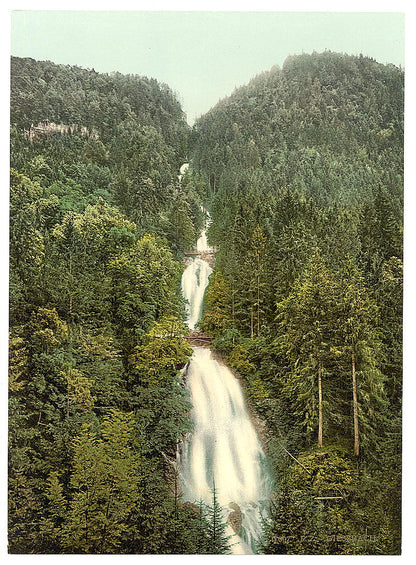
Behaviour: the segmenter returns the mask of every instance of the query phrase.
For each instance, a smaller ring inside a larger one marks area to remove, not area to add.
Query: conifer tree
[[[360,435],[366,436],[367,441],[372,437],[372,450],[376,449],[373,430],[378,426],[380,433],[383,429],[382,420],[386,405],[384,386],[385,379],[380,370],[382,353],[379,333],[377,329],[377,321],[378,313],[376,304],[370,297],[368,292],[364,285],[363,277],[355,265],[349,261],[345,266],[342,281],[342,303],[340,332],[343,342],[342,351],[349,359],[350,367],[353,422],[354,452],[355,457],[360,455]]]
[[[140,473],[138,453],[134,446],[134,431],[132,415],[113,409],[103,420],[101,438],[84,424],[79,436],[74,440],[74,449],[73,470],[70,482],[71,493],[68,511],[62,530],[62,546],[67,552],[84,553],[114,553],[120,547],[122,536],[126,535],[129,517],[141,498],[138,486]]]
[[[226,535],[227,522],[225,521],[222,508],[218,501],[216,488],[214,482],[212,490],[212,504],[207,506],[206,513],[206,517],[208,522],[207,543],[207,549],[206,553],[211,554],[226,554],[230,553],[230,536]]]
[[[333,359],[336,343],[332,336],[337,323],[335,315],[338,299],[336,281],[324,264],[319,252],[315,252],[308,269],[297,282],[294,290],[289,297],[277,305],[280,335],[275,342],[279,352],[288,359],[286,378],[283,393],[288,396],[296,414],[300,417],[307,433],[317,430],[318,446],[323,447],[323,422],[324,392],[323,377],[326,376],[325,384],[331,388],[330,374],[334,363]]]

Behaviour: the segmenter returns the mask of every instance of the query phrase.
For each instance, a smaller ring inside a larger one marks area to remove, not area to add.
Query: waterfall
[[[261,518],[266,516],[271,487],[265,456],[246,408],[240,382],[225,365],[215,359],[209,348],[194,347],[186,377],[193,407],[191,415],[194,423],[194,430],[191,436],[184,441],[178,456],[183,499],[193,502],[203,501],[208,504],[212,504],[212,491],[214,483],[218,500],[223,509],[224,519],[229,519],[227,530],[234,554],[251,554],[256,552],[256,542],[262,534]],[[192,330],[196,327],[200,318],[204,295],[211,269],[207,263],[198,257],[183,272],[182,288],[185,298],[189,301],[188,316],[188,325]],[[199,252],[207,249],[206,235],[204,231],[196,244]]]
[[[190,329],[194,330],[196,325],[199,321],[201,316],[205,290],[208,283],[208,279],[212,271],[207,262],[199,258],[195,258],[191,264],[184,270],[181,281],[183,294],[187,302],[187,324]]]
[[[178,177],[179,184],[180,184],[183,176],[189,167],[189,163],[185,163],[181,166]]]

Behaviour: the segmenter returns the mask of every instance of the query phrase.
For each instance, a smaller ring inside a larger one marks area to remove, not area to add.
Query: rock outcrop
[[[227,519],[233,529],[237,535],[240,533],[242,522],[243,515],[237,503],[231,502],[228,506],[233,510],[229,515]]]

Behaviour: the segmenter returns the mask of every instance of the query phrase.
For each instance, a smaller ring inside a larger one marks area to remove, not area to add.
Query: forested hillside
[[[403,128],[403,71],[391,65],[382,65],[371,59],[327,52],[288,58],[282,68],[263,73],[219,103],[194,125],[190,147],[194,172],[209,185],[212,223],[208,232],[209,242],[219,248],[206,299],[202,328],[216,337],[216,347],[245,379],[247,394],[268,425],[268,451],[278,487],[264,549],[266,553],[398,553],[400,549],[400,524],[402,320]]]
[[[11,120],[10,267],[9,552],[20,553],[215,553],[215,534],[219,526],[218,509],[196,508],[179,502],[173,463],[178,439],[190,429],[189,399],[177,370],[187,362],[192,349],[179,335],[185,333],[180,285],[182,250],[192,244],[201,227],[200,195],[189,182],[178,183],[179,168],[186,159],[188,127],[178,101],[167,86],[139,76],[105,75],[89,70],[12,57]]]
[[[207,204],[212,218],[207,237],[217,251],[199,328],[214,338],[213,346],[242,379],[251,408],[265,424],[263,438],[275,484],[269,521],[264,524],[263,552],[297,554],[400,554],[402,350],[403,111],[403,70],[368,59],[329,52],[289,57],[283,67],[264,72],[220,102],[190,128],[176,96],[168,86],[138,75],[103,74],[87,69],[12,57],[11,97],[9,417],[9,552],[14,553],[227,553],[229,546],[214,489],[212,507],[182,502],[174,464],[178,442],[192,429],[189,397],[180,373],[193,351],[184,338],[185,305],[180,290],[183,253],[194,245],[205,220],[200,205]],[[189,171],[179,180],[179,167],[190,161]]]

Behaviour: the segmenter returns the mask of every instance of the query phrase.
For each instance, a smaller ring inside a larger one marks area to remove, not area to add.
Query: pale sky
[[[99,11],[23,10],[12,12],[11,55],[20,56],[95,69],[98,73],[116,71],[153,77],[168,84],[177,94],[191,124],[195,118],[209,110],[220,99],[231,94],[235,87],[245,84],[255,75],[276,65],[281,66],[288,55],[328,50],[370,56],[381,62],[404,66],[404,15],[399,12],[299,12],[141,11]]]

